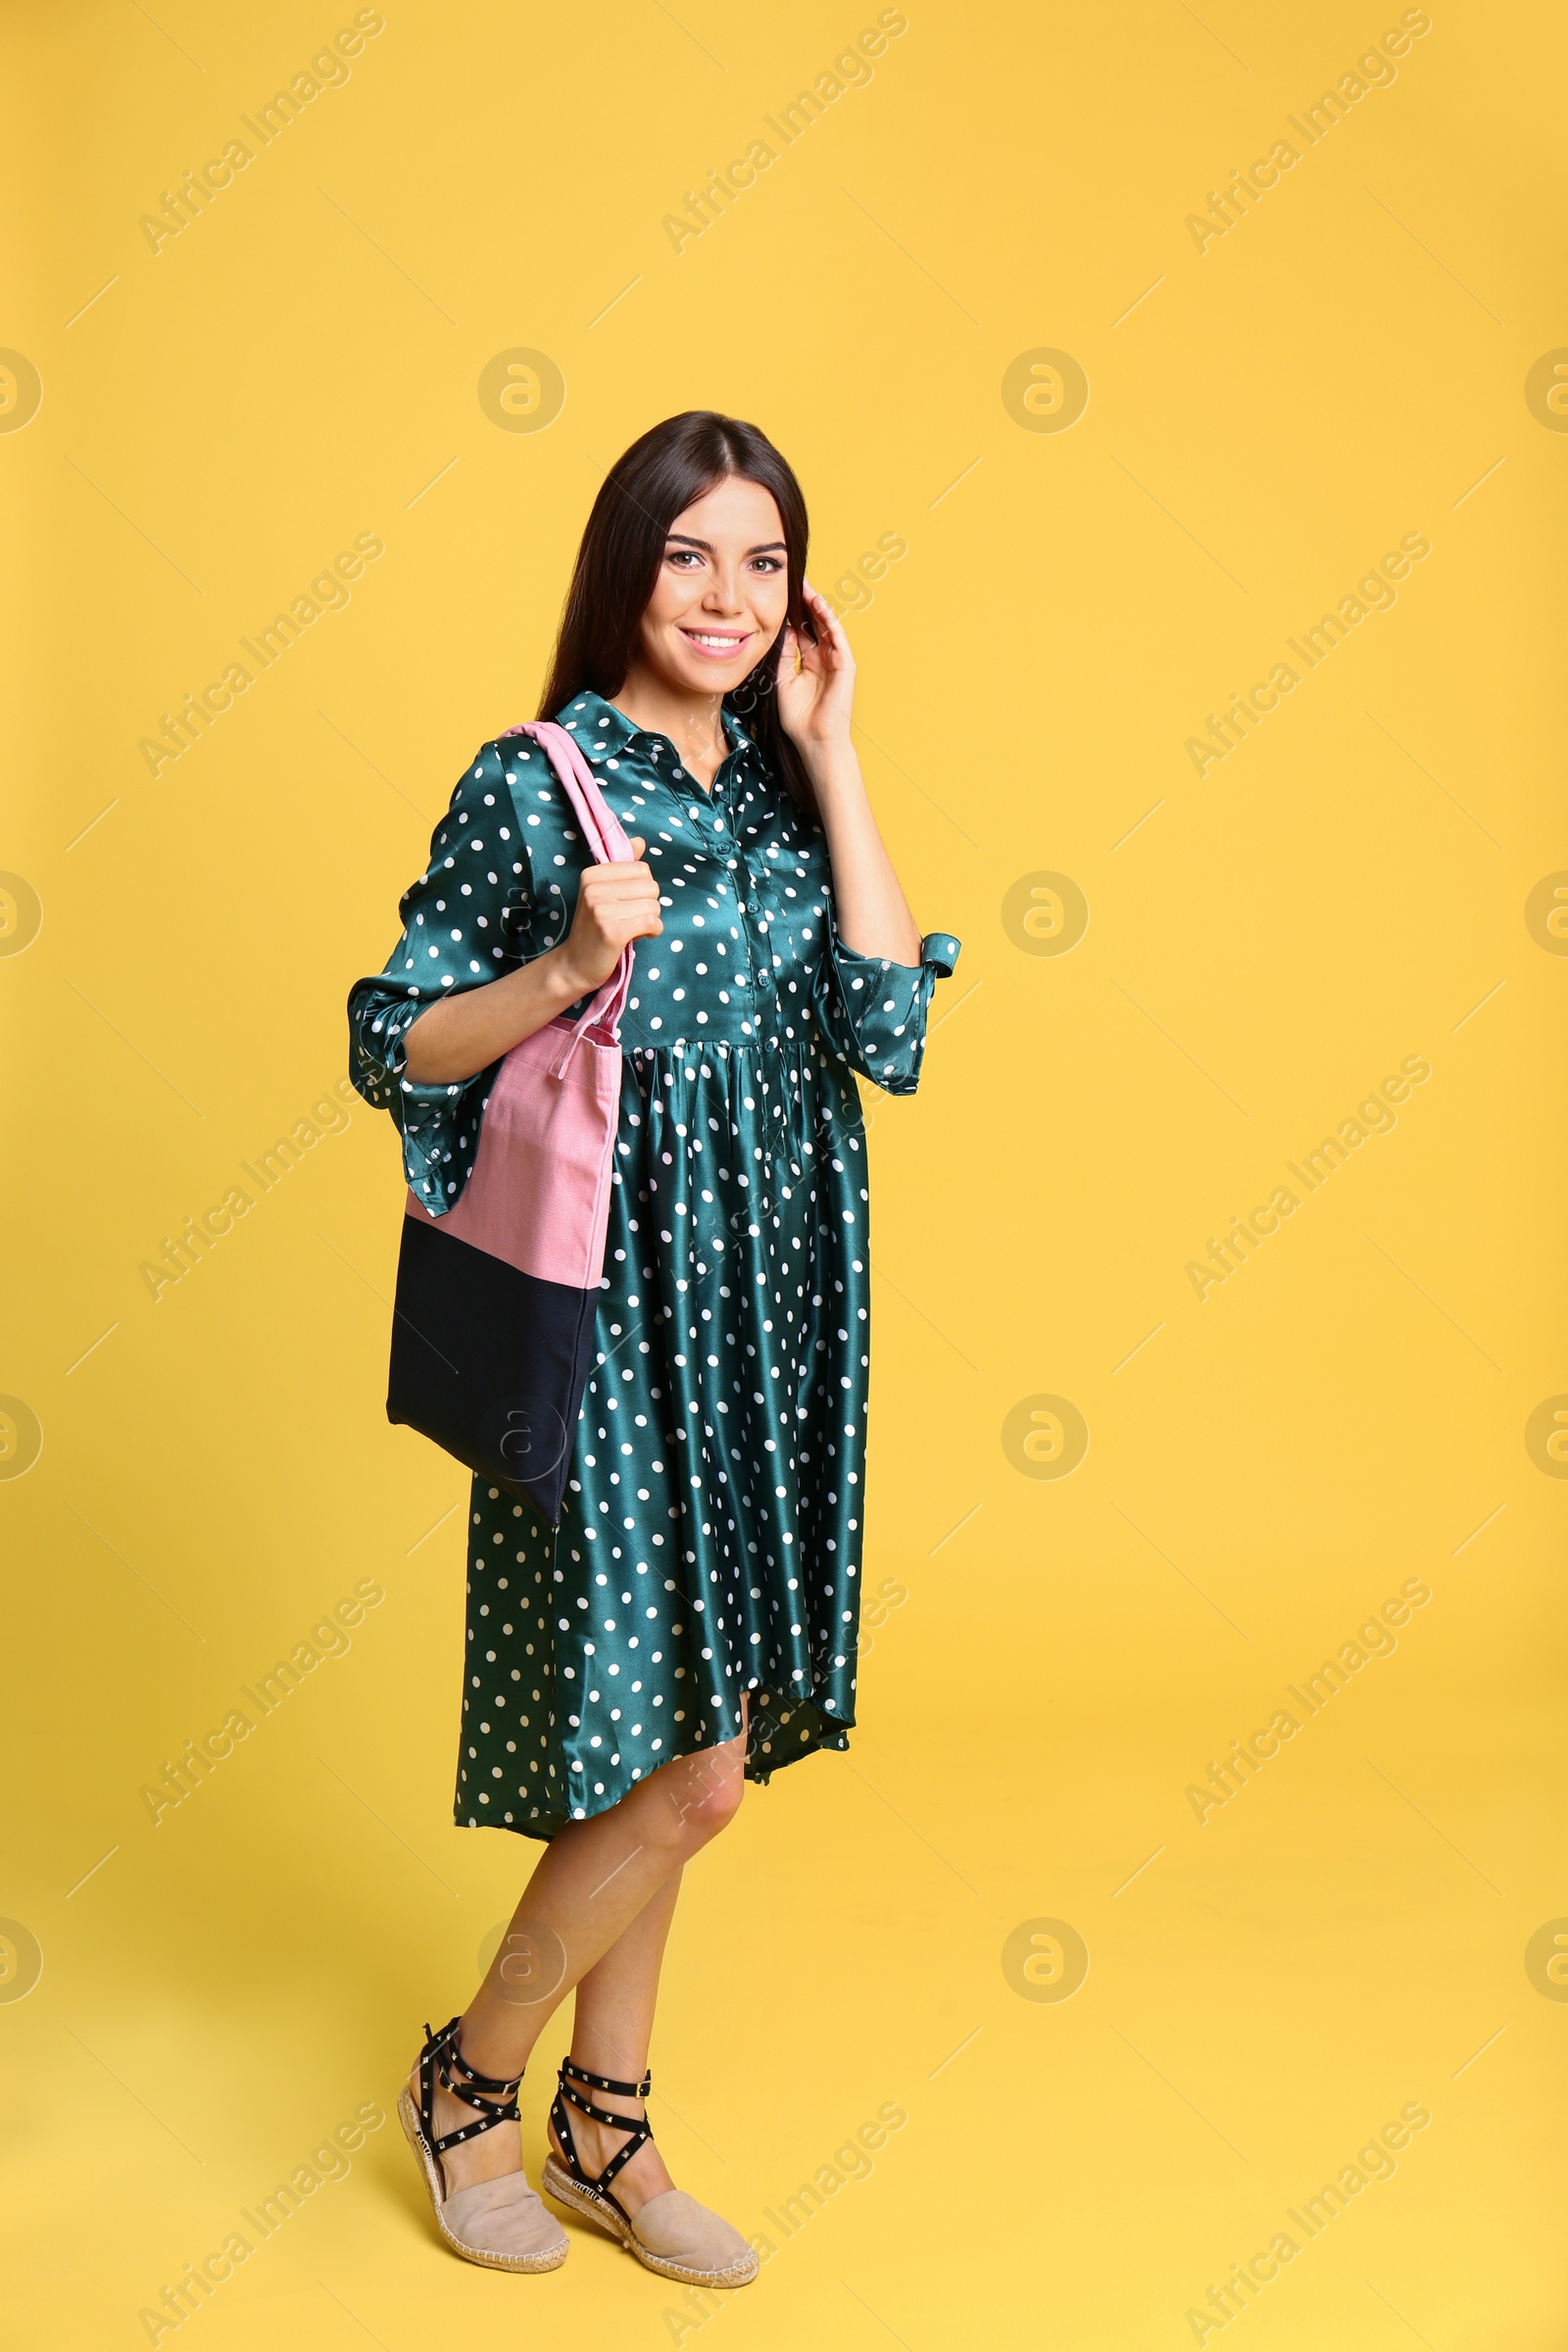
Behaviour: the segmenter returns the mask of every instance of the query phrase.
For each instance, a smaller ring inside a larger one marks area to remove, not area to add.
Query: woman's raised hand
[[[580,878],[573,924],[560,951],[564,966],[581,985],[576,994],[587,995],[599,989],[614,970],[624,947],[634,939],[662,933],[659,887],[643,855],[646,845],[644,837],[631,837],[631,859],[588,866]]]
[[[791,626],[786,628],[778,662],[777,692],[780,720],[788,736],[801,749],[849,742],[856,667],[847,635],[828,603],[806,582],[803,591],[817,639],[813,646]]]

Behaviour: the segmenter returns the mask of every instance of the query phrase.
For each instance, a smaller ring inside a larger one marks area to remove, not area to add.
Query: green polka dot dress
[[[868,1190],[857,1073],[899,1095],[916,1089],[933,988],[955,966],[957,940],[930,934],[913,967],[854,954],[836,935],[826,837],[770,775],[755,743],[726,715],[731,749],[707,794],[684,769],[672,745],[588,693],[561,711],[626,832],[643,836],[661,893],[662,936],[637,942],[634,986],[622,1025],[623,1076],[595,1358],[579,1417],[561,1525],[476,1478],[469,1510],[466,1654],[455,1819],[547,1839],[566,1821],[602,1813],[662,1763],[738,1735],[742,1692],[751,1692],[747,1772],[754,1781],[819,1747],[845,1748],[854,1724],[869,1355]],[[456,1201],[471,1170],[495,1065],[463,1086],[416,1085],[404,1070],[408,1028],[440,996],[493,979],[559,943],[569,927],[587,849],[542,750],[517,736],[483,746],[435,832],[428,868],[401,902],[404,932],[382,974],[357,982],[349,1000],[353,1076],[360,1093],[398,1123],[409,1183],[434,1215]]]

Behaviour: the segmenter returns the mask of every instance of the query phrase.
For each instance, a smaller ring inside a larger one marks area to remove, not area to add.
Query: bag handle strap
[[[595,863],[630,860],[630,841],[605,798],[574,737],[554,721],[526,721],[504,731],[503,738],[526,735],[541,746],[576,815]],[[618,1044],[619,1023],[629,995],[634,966],[633,944],[627,943],[613,972],[593,998],[551,1065],[552,1075],[564,1076],[585,1030],[602,1025]]]
[[[535,720],[506,729],[502,739],[525,734],[541,746],[579,818],[597,862],[614,862],[630,858],[629,841],[610,807],[574,737],[554,721]]]

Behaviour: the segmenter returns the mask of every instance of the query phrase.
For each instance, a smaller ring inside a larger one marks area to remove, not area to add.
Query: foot
[[[599,2196],[584,2187],[565,2159],[555,2107],[548,2126],[554,2153],[544,2172],[544,2187],[554,2198],[579,2211],[588,2210],[597,2224],[621,2240],[647,2268],[698,2285],[731,2287],[746,2284],[758,2275],[758,2256],[738,2230],[673,2183],[652,2139],[643,2139]],[[569,2079],[563,2068],[561,2108],[570,2108],[568,2128],[580,2171],[594,2186],[644,2122],[643,2100],[629,2079],[615,2089],[595,2074],[586,2078],[598,2115],[587,2114],[565,2095]],[[615,2115],[627,2116],[628,2130],[616,2129]]]
[[[650,2138],[615,2176],[612,2191],[629,2218],[634,2218],[644,2203],[675,2186],[655,2141]],[[590,2180],[596,2180],[630,2136],[630,2131],[619,2131],[600,2124],[573,2107],[569,2123],[580,2166]],[[645,2101],[596,2088],[591,2094],[595,2104],[613,2112],[626,2114],[632,2123],[641,2122],[645,2112]],[[559,2160],[565,2161],[553,2121],[549,2127],[549,2141]]]
[[[441,2160],[449,2196],[461,2189],[523,2171],[519,2126],[503,2123],[445,2152]],[[436,2137],[480,2122],[478,2110],[443,2088],[437,2079],[434,2088],[433,2115]],[[419,2067],[416,2059],[409,2077],[410,2094],[417,2113],[420,2095]],[[504,2106],[507,2100],[499,2097],[485,2099],[486,2106]]]
[[[443,2086],[432,2065],[432,2113],[427,2124],[421,2114],[421,2060],[416,2062],[398,2111],[431,2197],[441,2234],[454,2251],[478,2264],[503,2270],[536,2272],[557,2268],[567,2254],[568,2240],[528,2181],[522,2169],[519,2129],[511,2090],[481,2092],[458,2063],[454,2049],[448,2059],[455,2080],[469,2095],[461,2099]],[[473,2131],[473,2136],[442,2151],[434,2145],[449,2132]],[[503,2112],[512,2107],[507,2120],[474,2132],[487,2111]]]

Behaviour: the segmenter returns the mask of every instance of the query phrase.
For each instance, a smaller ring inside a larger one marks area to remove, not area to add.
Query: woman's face
[[[639,624],[638,655],[664,684],[717,697],[740,685],[769,649],[785,621],[788,595],[786,554],[780,514],[771,493],[751,480],[731,474],[678,515],[669,529],[655,590]]]

